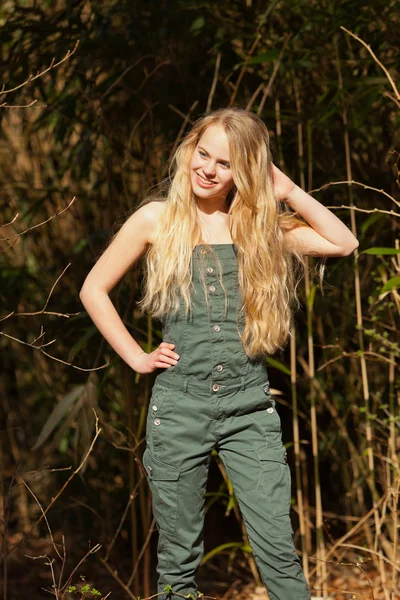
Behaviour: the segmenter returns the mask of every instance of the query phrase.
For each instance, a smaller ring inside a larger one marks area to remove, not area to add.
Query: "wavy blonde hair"
[[[243,301],[240,314],[244,327],[239,332],[247,355],[253,359],[275,352],[285,347],[292,323],[294,304],[299,305],[296,288],[304,272],[304,258],[286,243],[284,232],[306,224],[292,213],[284,210],[284,205],[275,200],[271,176],[271,154],[268,130],[262,120],[250,112],[239,108],[229,108],[215,111],[199,119],[181,143],[172,159],[168,188],[161,199],[166,205],[160,219],[158,236],[145,255],[144,296],[138,304],[142,311],[148,310],[156,318],[163,318],[168,313],[178,311],[182,299],[186,315],[191,313],[192,270],[191,265],[193,247],[201,241],[201,228],[197,216],[196,203],[192,189],[189,166],[194,151],[201,136],[209,125],[222,125],[229,139],[230,161],[234,185],[226,200],[230,217],[230,232],[237,249],[238,278]],[[218,266],[221,284],[221,265]]]

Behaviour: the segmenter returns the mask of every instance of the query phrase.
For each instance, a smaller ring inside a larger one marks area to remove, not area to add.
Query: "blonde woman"
[[[144,375],[158,371],[148,410],[146,441],[143,463],[152,493],[153,511],[159,533],[158,550],[158,597],[197,597],[195,573],[203,554],[204,499],[211,451],[217,449],[232,484],[246,527],[255,559],[271,600],[307,600],[311,596],[293,544],[290,516],[291,482],[285,447],[282,442],[280,418],[270,390],[265,357],[285,347],[297,299],[296,290],[304,263],[303,255],[347,257],[358,245],[357,239],[335,215],[302,190],[272,164],[267,127],[254,114],[241,109],[220,109],[197,121],[176,152],[168,190],[163,195],[142,205],[125,223],[87,277],[79,296],[96,326],[119,355],[135,371]],[[163,341],[155,350],[147,354],[127,331],[109,298],[109,292],[142,255],[145,259],[145,290],[140,305],[163,323]],[[302,220],[282,210],[284,200]]]

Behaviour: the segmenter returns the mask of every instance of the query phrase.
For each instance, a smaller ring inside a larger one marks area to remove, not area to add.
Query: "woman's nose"
[[[204,174],[210,177],[214,175],[215,173],[215,163],[212,161],[210,161],[203,165],[203,170]]]

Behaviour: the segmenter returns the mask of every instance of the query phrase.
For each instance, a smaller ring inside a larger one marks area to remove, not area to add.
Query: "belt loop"
[[[241,376],[241,391],[244,391],[245,387],[245,377],[243,376]]]
[[[186,393],[187,392],[189,380],[187,378],[183,380],[183,391]]]

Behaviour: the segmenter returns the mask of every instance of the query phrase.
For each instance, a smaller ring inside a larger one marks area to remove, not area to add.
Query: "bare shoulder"
[[[149,246],[156,238],[160,216],[164,208],[163,202],[154,201],[140,207],[127,219],[110,244],[100,257],[86,278],[83,288],[94,288],[103,290],[109,293],[117,283],[125,274],[145,253]]]
[[[147,233],[147,242],[150,244],[154,243],[157,235],[160,218],[164,211],[166,206],[165,201],[162,200],[158,201],[151,201],[139,208],[132,216],[136,215],[136,218],[146,231]]]

